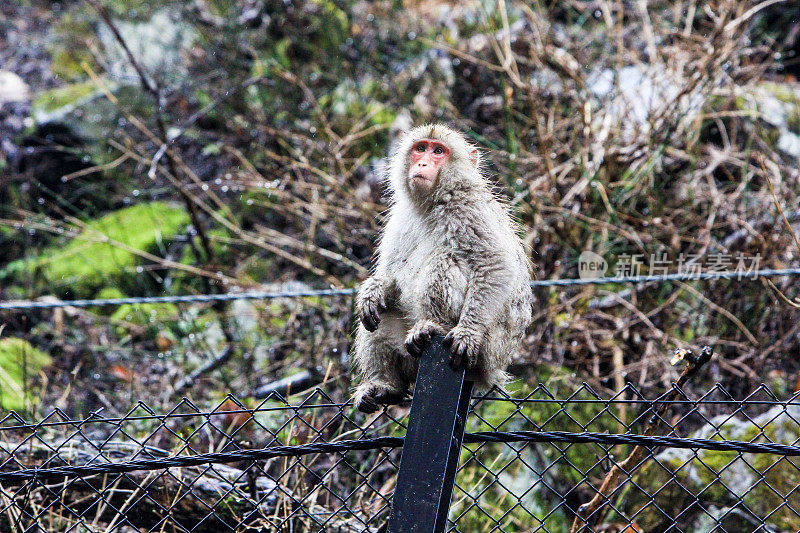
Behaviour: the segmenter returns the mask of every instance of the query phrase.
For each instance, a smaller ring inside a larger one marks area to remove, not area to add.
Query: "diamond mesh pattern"
[[[401,450],[389,448],[314,454],[273,459],[67,478],[4,482],[0,486],[0,531],[161,532],[288,531],[379,532],[387,520]],[[58,409],[33,424],[12,413],[0,421],[0,472],[71,465],[91,465],[267,447],[404,435],[407,406],[396,407],[367,418],[317,389],[298,403],[274,394],[252,409],[230,396],[209,411],[185,400],[166,413],[156,413],[141,401],[122,417],[93,416],[75,421]],[[794,532],[800,530],[800,462],[797,457],[724,451],[657,448],[644,454],[611,491],[598,511],[578,519],[579,531],[606,532],[661,531]],[[486,443],[464,444],[450,511],[449,531],[569,532],[579,508],[597,494],[608,471],[627,457],[633,446],[578,443]],[[565,393],[540,386],[525,397],[512,397],[496,391],[474,398],[466,431],[544,431],[641,433],[651,416],[653,403],[631,386],[610,398],[603,398],[586,385]],[[779,401],[765,386],[738,400],[718,385],[697,399],[680,393],[663,416],[659,435],[788,444],[800,444],[800,400]]]

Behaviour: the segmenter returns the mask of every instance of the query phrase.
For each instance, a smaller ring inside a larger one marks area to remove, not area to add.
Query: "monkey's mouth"
[[[417,182],[421,182],[425,184],[429,184],[433,182],[432,178],[419,173],[415,174],[411,176],[411,181],[412,183]]]

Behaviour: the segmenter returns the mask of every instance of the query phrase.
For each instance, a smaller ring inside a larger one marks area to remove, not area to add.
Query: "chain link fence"
[[[274,531],[375,532],[386,531],[409,405],[397,406],[366,417],[318,389],[298,400],[273,394],[252,408],[229,396],[211,410],[184,400],[167,412],[157,413],[141,401],[123,416],[105,417],[102,412],[74,420],[58,409],[33,424],[11,412],[0,423],[0,532],[175,532]],[[611,398],[600,396],[587,385],[576,387],[549,384],[522,396],[493,392],[473,396],[450,509],[448,531],[547,532],[590,531],[601,532],[800,532],[800,397],[778,400],[765,385],[743,398],[734,398],[718,385],[699,397],[677,392],[661,410],[664,399],[646,398],[631,384]],[[659,437],[646,441],[646,451],[632,463],[627,459],[654,415],[661,419]],[[612,470],[621,464],[619,483],[608,483]],[[587,513],[587,504],[600,493],[602,500]]]

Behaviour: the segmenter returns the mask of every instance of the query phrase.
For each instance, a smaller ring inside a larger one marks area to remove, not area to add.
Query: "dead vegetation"
[[[97,97],[79,106],[104,132],[82,148],[97,166],[73,172],[40,198],[22,185],[42,183],[40,172],[9,157],[5,172],[2,246],[7,246],[2,297],[91,297],[75,279],[56,286],[36,282],[36,273],[6,268],[83,233],[92,219],[132,203],[162,200],[181,202],[192,219],[186,231],[134,253],[137,265],[106,284],[127,294],[210,293],[258,287],[353,287],[366,276],[382,212],[381,163],[398,128],[432,119],[452,122],[488,152],[489,168],[518,214],[540,278],[576,278],[579,252],[590,249],[608,259],[610,274],[627,258],[638,256],[643,273],[654,272],[653,257],[675,269],[724,257],[776,268],[795,265],[798,249],[787,226],[798,222],[797,82],[787,72],[797,24],[772,30],[787,2],[724,0],[665,2],[574,1],[553,3],[415,4],[397,10],[388,3],[240,2],[228,7],[209,1],[122,10],[112,3],[72,6],[67,19],[51,18],[61,43],[52,50],[73,59],[72,83],[90,82]],[[226,390],[244,396],[299,369],[317,374],[342,397],[348,395],[351,300],[338,298],[236,305],[133,309],[128,313],[69,311],[51,328],[52,312],[2,315],[6,335],[22,336],[57,357],[44,398],[70,410],[89,410],[153,394],[168,404],[180,378],[201,367],[188,394],[202,400]],[[542,362],[554,370],[555,379],[584,379],[600,390],[612,391],[629,381],[647,390],[677,377],[661,355],[677,348],[716,347],[708,378],[741,392],[770,379],[778,395],[790,391],[799,367],[796,312],[776,291],[793,298],[793,279],[776,279],[774,288],[759,280],[538,289],[535,318],[523,355],[512,368],[522,387],[537,381]],[[177,27],[191,36],[171,70],[139,56],[134,31],[166,10]],[[85,195],[105,194],[99,214],[61,201],[82,187]],[[124,249],[126,241],[101,235],[94,239]],[[81,395],[83,402],[70,404],[66,390]],[[86,123],[81,117],[63,120],[69,125]]]

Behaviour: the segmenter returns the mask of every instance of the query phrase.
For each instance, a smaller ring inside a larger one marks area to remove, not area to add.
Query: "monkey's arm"
[[[375,331],[380,323],[380,317],[381,313],[389,308],[395,302],[397,295],[397,286],[393,279],[384,274],[377,273],[372,276],[363,282],[359,290],[356,304],[359,317],[365,328],[369,331]]]
[[[465,207],[469,210],[462,213],[455,219],[462,221],[461,231],[453,234],[460,236],[461,242],[456,245],[463,252],[470,271],[470,277],[457,325],[445,336],[445,345],[449,347],[452,354],[451,362],[455,366],[464,366],[469,369],[475,366],[488,330],[496,323],[508,299],[508,292],[514,286],[516,276],[512,259],[509,253],[507,239],[503,238],[503,225],[485,209]]]
[[[513,277],[506,262],[499,258],[493,262],[490,257],[483,257],[473,263],[472,279],[468,287],[458,323],[445,337],[444,342],[450,349],[452,356],[451,362],[455,366],[463,366],[470,370],[475,366],[488,330],[498,318],[503,308],[510,281]]]

